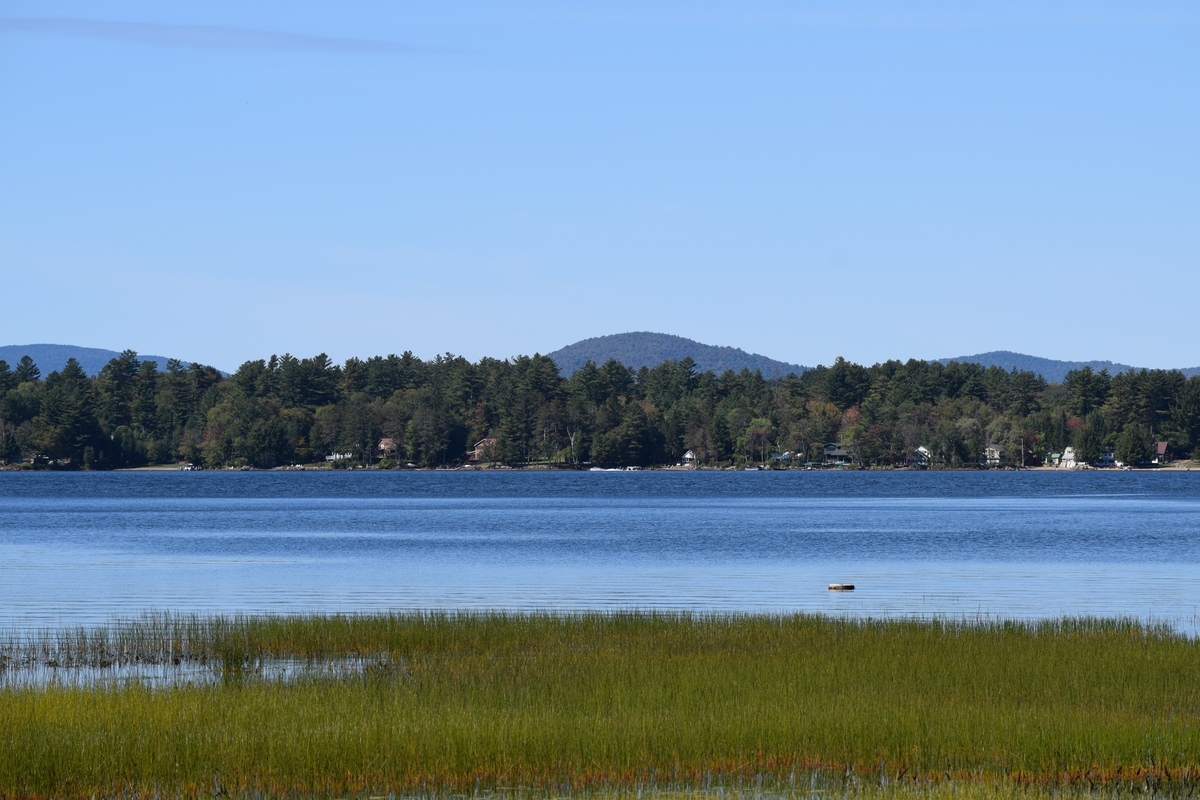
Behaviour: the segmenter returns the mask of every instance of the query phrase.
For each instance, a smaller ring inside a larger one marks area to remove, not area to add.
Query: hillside
[[[707,345],[679,336],[648,332],[632,332],[585,339],[547,354],[555,361],[564,376],[570,376],[589,359],[599,366],[611,358],[636,369],[655,366],[666,360],[681,360],[690,355],[701,371],[712,371],[719,374],[727,370],[760,370],[765,378],[780,377],[790,373],[801,374],[807,367],[778,361],[761,355],[749,353],[738,348]]]
[[[105,349],[53,344],[19,345],[0,346],[0,360],[6,361],[13,369],[23,356],[29,355],[37,365],[43,378],[52,372],[61,370],[69,358],[74,357],[89,376],[94,376],[113,358],[117,357],[121,353]],[[164,370],[168,357],[139,354],[139,360],[156,362],[160,370]]]
[[[997,366],[1007,370],[1016,369],[1038,373],[1048,381],[1061,383],[1069,371],[1089,366],[1096,372],[1106,368],[1111,376],[1124,371],[1140,369],[1129,365],[1106,361],[1066,361],[1043,358],[1007,351],[993,351],[981,354],[939,359],[942,364],[952,361],[975,363],[987,366]],[[1200,374],[1200,367],[1178,369],[1187,377]]]

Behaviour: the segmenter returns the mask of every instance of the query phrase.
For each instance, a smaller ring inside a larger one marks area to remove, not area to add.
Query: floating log
[[[854,584],[842,583],[833,583],[828,586],[830,591],[853,591],[855,588]]]

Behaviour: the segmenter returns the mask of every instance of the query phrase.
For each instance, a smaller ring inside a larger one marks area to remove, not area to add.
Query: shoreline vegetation
[[[413,612],[363,615],[235,616],[149,615],[100,627],[11,633],[0,640],[0,797],[419,796],[758,797],[820,796],[1005,797],[1195,794],[1200,770],[1200,643],[1160,626],[1125,620],[1075,618],[1046,621],[856,620],[809,615],[702,614],[628,611],[608,613]],[[137,665],[163,674],[203,666],[212,676],[204,680],[114,676]],[[357,669],[278,672],[273,664],[359,664]],[[91,670],[83,684],[66,676],[70,670]],[[15,679],[21,671],[40,675],[34,682]]]
[[[589,465],[555,464],[544,463],[536,464],[507,465],[499,462],[472,463],[427,467],[412,465],[393,465],[381,468],[378,463],[356,462],[340,466],[328,462],[266,467],[234,466],[215,468],[224,471],[377,471],[381,469],[392,471],[565,471],[589,471]],[[815,471],[838,472],[852,471],[935,472],[1064,472],[1113,473],[1121,470],[1115,467],[1064,468],[1049,465],[1021,467],[1011,466],[991,467],[969,466],[958,467],[940,466],[869,466],[853,465],[805,466],[782,463],[769,463],[750,467],[768,471]],[[704,472],[744,471],[749,467],[738,465],[675,465],[638,466],[635,471]],[[1163,464],[1142,465],[1128,470],[1147,473],[1162,472],[1200,472],[1200,461],[1182,459]],[[176,463],[166,463],[113,469],[118,472],[178,471],[185,466]],[[189,469],[204,470],[201,466],[192,465]]]
[[[14,368],[0,360],[0,464],[19,469],[117,469],[168,463],[207,468],[309,467],[450,468],[490,464],[510,468],[814,467],[836,463],[857,468],[1030,468],[1048,464],[1159,466],[1174,459],[1200,458],[1200,376],[1186,378],[1180,371],[1132,370],[1113,375],[1084,366],[1054,384],[1031,372],[960,362],[891,361],[866,367],[842,360],[772,380],[755,371],[700,372],[689,358],[634,370],[612,359],[601,365],[589,362],[565,379],[552,359],[541,355],[474,361],[449,354],[425,362],[408,353],[334,363],[324,354],[302,359],[287,354],[246,362],[230,377],[203,365],[168,361],[165,369],[127,349],[90,379],[75,360],[44,377],[32,359],[24,356]]]

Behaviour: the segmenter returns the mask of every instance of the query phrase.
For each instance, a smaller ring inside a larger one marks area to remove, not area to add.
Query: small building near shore
[[[468,454],[468,462],[489,462],[495,460],[496,444],[496,439],[488,437],[476,442],[473,448]]]
[[[984,457],[985,463],[989,466],[998,466],[1003,462],[1005,453],[1004,449],[997,445],[993,444],[985,447]]]
[[[1063,452],[1059,461],[1058,466],[1068,469],[1075,469],[1080,466],[1080,462],[1077,462],[1075,452],[1073,447],[1066,447]]]
[[[1122,464],[1116,460],[1114,448],[1107,446],[1103,448],[1100,456],[1095,465],[1104,468],[1110,468],[1118,466],[1122,466]]]
[[[839,443],[828,443],[824,447],[822,464],[826,466],[837,466],[850,464],[852,460],[851,455],[847,446]]]

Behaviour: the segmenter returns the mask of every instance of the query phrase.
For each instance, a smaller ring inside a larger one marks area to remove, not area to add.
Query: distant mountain
[[[719,374],[727,370],[761,370],[764,377],[772,378],[806,371],[806,367],[774,360],[764,356],[750,353],[737,348],[707,345],[682,337],[666,334],[647,332],[632,332],[585,339],[547,354],[558,366],[563,376],[570,376],[589,359],[599,365],[611,358],[634,369],[656,366],[665,360],[678,360],[691,356],[700,371],[712,371]]]
[[[1054,360],[1007,351],[992,351],[975,355],[938,359],[943,364],[951,361],[975,363],[985,366],[997,366],[1007,370],[1016,369],[1038,373],[1048,381],[1062,383],[1068,372],[1088,366],[1096,372],[1106,368],[1111,376],[1124,371],[1141,369],[1130,365],[1106,361],[1092,361],[1082,362]],[[1178,369],[1186,376],[1200,375],[1200,367]]]
[[[74,357],[89,376],[94,376],[112,359],[120,355],[117,351],[68,345],[46,344],[19,345],[0,346],[0,359],[7,362],[13,369],[24,355],[29,355],[37,365],[43,378],[55,371],[60,371],[65,365],[68,359]],[[156,362],[160,370],[164,370],[168,357],[139,354],[139,360]]]

